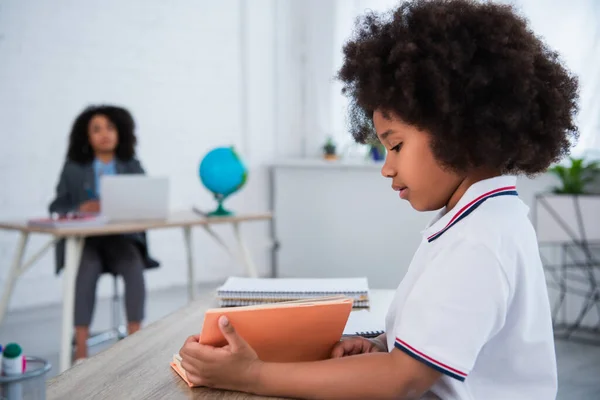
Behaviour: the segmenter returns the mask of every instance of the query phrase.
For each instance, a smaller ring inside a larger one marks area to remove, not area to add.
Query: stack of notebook
[[[216,291],[220,307],[233,307],[257,305],[338,295],[342,295],[352,299],[354,309],[369,309],[369,292],[367,278],[329,278],[317,279],[295,278],[257,278],[231,277]]]
[[[329,358],[332,350],[342,336],[355,335],[374,337],[384,333],[384,322],[369,311],[368,284],[366,278],[324,279],[275,279],[241,278],[235,277],[228,280],[218,291],[221,308],[209,309],[205,314],[199,338],[200,343],[217,347],[226,346],[227,342],[218,325],[219,318],[223,315],[227,316],[239,335],[245,339],[256,352],[261,360],[273,362],[295,362],[323,360]],[[196,386],[190,382],[182,365],[180,355],[175,353],[169,365],[192,387]],[[352,312],[352,308],[360,308]]]

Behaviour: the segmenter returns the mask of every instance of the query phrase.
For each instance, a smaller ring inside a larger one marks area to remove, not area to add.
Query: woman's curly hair
[[[368,13],[358,20],[354,35],[344,47],[344,63],[337,76],[344,85],[342,92],[350,99],[349,120],[351,131],[356,141],[363,143],[375,139],[372,121],[373,112],[378,109],[430,133],[433,154],[441,165],[455,171],[463,171],[477,167],[490,167],[505,173],[533,175],[546,170],[549,165],[566,155],[579,134],[574,119],[577,110],[578,80],[562,64],[557,53],[549,49],[528,27],[525,19],[515,14],[511,6],[463,0],[417,0],[404,3],[389,14]]]
[[[135,157],[135,148],[137,141],[135,133],[135,122],[130,112],[123,108],[110,105],[100,105],[98,106],[89,106],[77,117],[73,124],[70,135],[67,156],[67,160],[83,164],[88,163],[93,161],[95,156],[90,146],[88,135],[88,129],[90,121],[95,115],[102,115],[109,119],[115,126],[118,133],[118,143],[115,153],[116,157],[123,161],[128,161]]]

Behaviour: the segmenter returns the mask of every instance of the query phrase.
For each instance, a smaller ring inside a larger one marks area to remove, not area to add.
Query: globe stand
[[[218,207],[214,211],[207,213],[208,217],[221,217],[230,216],[234,213],[228,210],[223,207],[223,201],[225,200],[225,196],[214,194],[214,196],[218,203]]]

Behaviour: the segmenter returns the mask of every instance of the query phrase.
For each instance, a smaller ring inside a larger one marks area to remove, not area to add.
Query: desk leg
[[[1,324],[6,313],[15,284],[16,280],[21,272],[20,268],[21,268],[23,258],[27,242],[29,237],[29,233],[21,232],[20,236],[10,269],[6,278],[2,294],[2,298],[0,302],[0,324]]]
[[[71,365],[72,347],[71,348],[72,341],[74,318],[75,282],[80,263],[83,246],[85,238],[71,236],[66,238],[65,255],[65,264],[63,274],[63,301],[62,320],[61,343],[60,347],[59,372],[61,373],[68,369]]]
[[[196,292],[195,288],[196,282],[195,277],[194,262],[193,255],[192,234],[192,230],[190,225],[183,227],[185,247],[186,247],[186,252],[188,271],[188,293],[189,301],[195,300],[196,296]]]
[[[234,221],[233,225],[234,233],[243,258],[243,261],[246,267],[248,275],[251,277],[258,277],[257,269],[251,258],[250,253],[242,237],[238,223]]]

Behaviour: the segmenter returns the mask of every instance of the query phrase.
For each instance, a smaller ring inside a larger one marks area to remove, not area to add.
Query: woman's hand
[[[372,339],[368,339],[358,336],[354,336],[342,339],[341,341],[337,343],[333,349],[330,358],[338,358],[367,353],[382,352],[386,352],[387,350],[379,338]]]
[[[89,213],[99,213],[100,211],[100,202],[97,200],[90,200],[84,202],[79,206],[79,210],[80,212]]]
[[[186,372],[188,379],[192,384],[223,389],[251,392],[258,382],[262,363],[253,349],[238,334],[225,316],[221,316],[219,320],[219,326],[228,344],[221,348],[200,344],[198,335],[188,338],[179,353],[182,359],[181,365]]]

